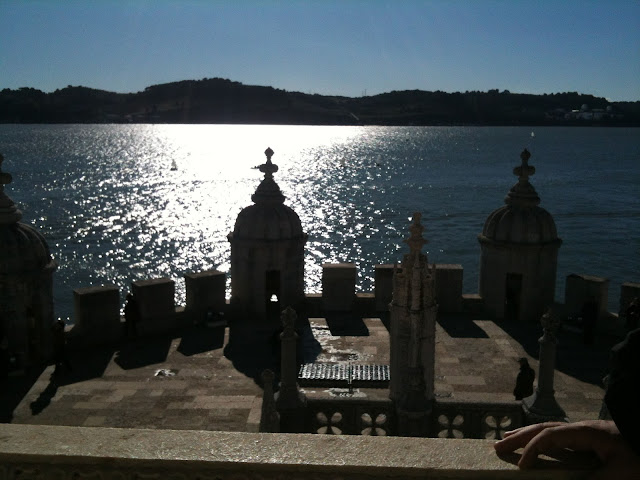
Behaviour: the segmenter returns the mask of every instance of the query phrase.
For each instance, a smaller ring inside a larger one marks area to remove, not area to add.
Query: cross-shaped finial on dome
[[[531,155],[527,149],[524,149],[520,156],[522,163],[513,169],[513,173],[518,177],[518,181],[510,190],[505,199],[505,203],[513,207],[532,207],[539,204],[540,200],[534,188],[529,181],[529,177],[535,173],[535,167],[528,164]]]
[[[529,176],[534,175],[535,173],[535,167],[528,165],[528,161],[531,156],[530,152],[525,148],[522,152],[520,156],[522,163],[520,166],[514,168],[513,173],[518,177],[521,182],[528,182]]]
[[[420,223],[421,219],[421,213],[415,212],[412,219],[414,221],[410,227],[410,237],[403,241],[408,244],[410,249],[410,255],[412,255],[420,253],[423,245],[428,242],[423,238],[422,233],[424,230],[424,226]]]
[[[265,178],[273,179],[273,173],[278,172],[278,166],[272,163],[271,158],[275,152],[271,148],[267,148],[264,152],[267,158],[266,163],[261,165],[258,167],[261,172],[265,174]]]

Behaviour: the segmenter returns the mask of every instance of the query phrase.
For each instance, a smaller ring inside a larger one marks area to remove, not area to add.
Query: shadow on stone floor
[[[56,394],[59,386],[55,379],[53,373],[50,378],[49,383],[45,389],[41,392],[36,400],[30,403],[30,407],[31,411],[34,416],[39,414],[50,405],[51,401]]]
[[[224,345],[225,326],[210,327],[203,325],[199,325],[185,331],[181,338],[177,351],[186,356],[190,356],[222,348]]]
[[[277,383],[280,373],[280,337],[281,329],[269,331],[259,331],[254,329],[249,325],[236,324],[229,327],[229,341],[224,350],[224,356],[231,361],[235,369],[254,380],[258,386],[262,386],[261,374],[264,370],[268,369],[274,372]],[[298,323],[296,330],[298,335],[297,344],[297,362],[299,366],[305,363],[313,363],[322,350],[321,344],[314,338],[308,321]]]
[[[450,314],[446,315],[439,315],[437,322],[451,338],[489,338],[486,332],[475,323],[473,322],[479,317],[465,314]]]
[[[608,335],[600,335],[593,345],[585,345],[581,332],[561,328],[557,333],[556,366],[557,370],[581,381],[595,385],[603,386],[602,380],[608,371],[611,347],[623,339]],[[522,323],[510,321],[496,321],[495,324],[522,346],[526,353],[533,358],[539,358],[539,339],[543,333],[542,326],[538,323]]]
[[[25,376],[10,377],[0,380],[0,423],[10,423],[13,418],[13,412],[36,382],[44,370],[43,366],[41,368],[30,370]]]
[[[144,341],[140,340],[134,340],[123,344],[117,353],[114,362],[124,370],[139,368],[146,366],[165,362],[167,358],[173,337],[169,336],[160,336],[152,338],[145,338]]]
[[[90,349],[74,350],[68,353],[71,370],[62,366],[59,373],[55,378],[58,385],[66,385],[81,382],[102,376],[111,360],[116,349],[114,346],[95,347]]]
[[[333,336],[369,336],[369,331],[361,315],[355,315],[351,312],[330,312],[325,314],[325,321]]]

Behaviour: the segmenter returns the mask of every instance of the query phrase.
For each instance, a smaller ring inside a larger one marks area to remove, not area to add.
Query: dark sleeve
[[[624,438],[638,455],[640,455],[640,412],[636,392],[637,387],[640,382],[640,328],[630,332],[624,340],[612,348],[611,365],[607,389],[605,396],[605,402],[613,420]]]

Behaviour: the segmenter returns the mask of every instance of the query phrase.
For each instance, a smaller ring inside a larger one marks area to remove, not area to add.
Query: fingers
[[[524,448],[518,466],[523,469],[530,468],[534,465],[536,458],[541,454],[557,452],[558,450],[567,449],[578,451],[592,451],[602,459],[606,457],[611,448],[611,437],[608,432],[589,425],[575,424],[564,424],[543,429],[528,442]]]
[[[527,445],[533,438],[545,429],[563,425],[561,422],[547,422],[545,423],[535,424],[519,428],[505,433],[503,439],[494,444],[494,447],[497,453],[507,453],[512,452]]]

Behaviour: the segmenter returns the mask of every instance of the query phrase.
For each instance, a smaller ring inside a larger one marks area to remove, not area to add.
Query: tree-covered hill
[[[0,123],[208,123],[361,125],[640,125],[640,102],[609,102],[605,99],[575,92],[536,95],[494,90],[486,92],[395,91],[378,95],[355,98],[306,94],[261,86],[251,86],[220,78],[190,80],[151,86],[141,92],[124,94],[73,86],[46,93],[32,88],[6,89],[0,91]]]

